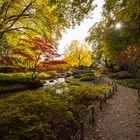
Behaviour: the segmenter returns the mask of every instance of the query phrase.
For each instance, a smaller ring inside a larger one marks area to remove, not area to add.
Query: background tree
[[[140,79],[140,72],[139,74],[140,70],[139,72],[140,66],[140,48],[133,46],[128,46],[130,47],[126,47],[128,48],[126,49],[117,56],[115,61],[119,66],[120,67],[125,70],[129,71],[134,78],[139,81]]]
[[[112,1],[110,0],[105,0],[105,2],[102,15],[103,15],[103,20],[98,23],[95,24],[90,30],[90,36],[86,39],[91,43],[92,43],[94,47],[98,46],[98,51],[102,52],[102,57],[104,61],[105,61],[107,65],[120,65],[115,62],[115,61],[119,54],[120,54],[126,50],[131,46],[132,48],[134,47],[139,48],[140,44],[140,5],[139,0],[121,0],[123,1],[117,0]],[[120,30],[115,27],[118,22],[121,26]]]
[[[78,40],[74,40],[69,44],[71,45],[66,46],[65,51],[64,59],[67,63],[67,66],[70,67],[76,67],[80,68],[82,66],[90,66],[92,62],[91,56],[92,52],[89,50],[88,46],[84,45],[86,44],[81,44]]]

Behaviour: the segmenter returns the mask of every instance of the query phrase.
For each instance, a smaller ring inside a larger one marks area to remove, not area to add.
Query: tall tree
[[[93,47],[97,46],[99,47],[98,50],[102,52],[102,56],[106,62],[111,63],[117,63],[113,61],[118,55],[129,47],[132,46],[139,47],[140,43],[140,4],[139,0],[113,0],[115,1],[109,0],[105,0],[105,5],[104,3],[103,11],[102,16],[103,14],[103,20],[98,23],[95,24],[90,30],[90,36],[86,39],[93,44]],[[120,23],[122,27],[119,29],[118,29],[115,27],[116,23]]]
[[[80,68],[82,66],[90,66],[92,62],[91,58],[91,54],[92,54],[88,47],[84,44],[82,44],[77,40],[73,40],[70,45],[66,46],[65,50],[65,54],[64,59],[67,63],[67,66],[70,67],[76,67]]]

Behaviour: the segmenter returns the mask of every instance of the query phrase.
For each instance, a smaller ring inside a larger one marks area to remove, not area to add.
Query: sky
[[[103,3],[104,0],[94,0],[94,4],[97,4],[97,6],[94,10],[92,16],[92,20],[91,18],[87,19],[84,20],[80,25],[81,26],[76,25],[74,29],[71,28],[66,30],[66,31],[62,33],[62,37],[60,41],[57,43],[59,43],[58,48],[58,52],[59,54],[63,54],[64,50],[64,47],[69,44],[72,40],[79,40],[80,42],[84,42],[84,41],[88,34],[88,32],[90,28],[90,26],[91,28],[93,24],[99,21],[100,21],[101,17],[101,15]]]

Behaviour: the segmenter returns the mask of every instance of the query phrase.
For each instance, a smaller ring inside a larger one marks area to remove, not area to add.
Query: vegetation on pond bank
[[[82,118],[87,111],[89,105],[93,104],[93,101],[102,99],[107,91],[111,89],[111,86],[106,84],[98,85],[94,85],[79,86],[73,86],[68,89],[64,90],[62,94],[54,94],[51,90],[43,91],[26,91],[17,93],[0,99],[0,114],[1,112],[0,121],[0,137],[3,139],[18,139],[22,138],[29,139],[50,139],[54,140],[59,138],[64,139],[69,138],[74,135],[78,128],[79,123]]]
[[[46,73],[45,72],[40,74],[40,78],[39,76],[36,80],[32,81],[32,73],[30,72],[22,73],[24,72],[16,73],[0,73],[0,94],[6,93],[10,93],[14,92],[21,91],[29,89],[36,89],[42,86],[43,86],[43,81],[41,80],[51,79],[49,78],[54,78],[56,76],[56,72],[52,71]]]
[[[31,72],[27,72],[23,73],[25,72],[21,72],[19,73],[0,73],[0,83],[5,82],[13,83],[16,82],[31,81],[32,79],[32,73]],[[49,72],[45,72],[41,73],[39,77],[37,78],[38,80],[42,78],[43,78],[46,79],[44,78],[48,79],[52,77],[54,78],[56,76],[56,72],[51,71]]]

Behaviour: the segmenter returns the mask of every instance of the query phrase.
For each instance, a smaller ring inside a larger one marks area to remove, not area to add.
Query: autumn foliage
[[[22,38],[21,39],[17,47],[13,50],[13,54],[17,55],[18,56],[22,56],[25,60],[27,63],[27,67],[31,72],[32,70],[32,80],[36,79],[39,74],[39,73],[43,72],[54,71],[54,70],[56,71],[60,69],[56,67],[56,65],[63,64],[67,63],[66,62],[62,60],[55,60],[60,56],[57,52],[56,48],[47,41],[44,39],[40,37],[35,37],[34,39]]]
[[[128,46],[127,49],[126,49],[123,51],[118,55],[117,56],[115,61],[120,67],[125,66],[128,71],[136,78],[138,77],[137,74],[139,70],[140,58],[140,48],[136,46]]]

